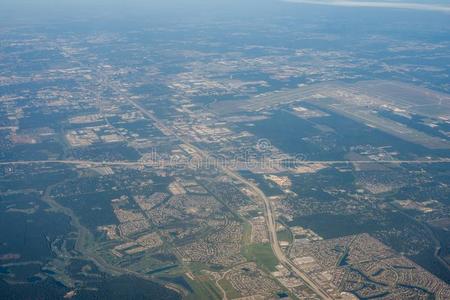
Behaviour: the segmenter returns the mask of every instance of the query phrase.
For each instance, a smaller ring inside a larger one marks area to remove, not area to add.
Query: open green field
[[[224,279],[223,279],[219,281],[220,286],[224,289],[228,298],[231,299],[238,298],[242,296],[236,291],[228,280]]]
[[[190,300],[205,299],[217,300],[222,299],[222,294],[220,290],[219,290],[214,282],[210,280],[205,278],[204,280],[202,279],[198,280],[198,279],[194,281],[188,278],[186,278],[190,286],[191,286],[194,291],[194,293],[188,295],[186,299]]]
[[[250,244],[251,242],[251,237],[252,227],[250,223],[246,221],[244,222],[243,223],[243,230],[244,228],[243,235],[243,241],[244,245]]]
[[[278,259],[274,256],[270,243],[265,243],[263,244],[255,244],[246,246],[244,250],[243,254],[249,261],[253,261],[257,263],[257,265],[270,272],[277,270],[275,267],[278,263]]]
[[[282,230],[277,232],[277,237],[279,241],[289,241],[287,242],[292,243],[293,239],[292,235],[290,231],[286,229]]]

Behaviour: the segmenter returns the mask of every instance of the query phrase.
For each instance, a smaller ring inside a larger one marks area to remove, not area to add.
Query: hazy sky
[[[287,10],[303,11],[315,11],[340,12],[350,10],[350,6],[355,10],[364,10],[365,15],[372,14],[383,15],[390,11],[394,11],[400,8],[409,8],[409,12],[413,12],[412,8],[418,13],[422,11],[445,16],[441,11],[446,11],[450,4],[450,1],[438,0],[434,1],[422,0],[392,1],[388,4],[379,0],[375,1],[365,0],[0,0],[0,26],[22,24],[61,23],[77,21],[97,23],[105,21],[111,23],[115,21],[126,22],[156,22],[160,20],[164,22],[181,22],[186,20],[199,22],[211,19],[245,19],[252,15],[263,18],[277,14],[282,15]],[[430,4],[435,2],[440,4]]]
[[[114,17],[138,15],[179,15],[188,14],[192,15],[199,14],[214,14],[229,11],[237,12],[243,10],[251,11],[253,9],[260,7],[262,3],[275,3],[275,0],[166,0],[0,0],[0,16],[10,21],[27,21],[35,20],[62,19],[67,18],[74,19],[78,19],[107,16]]]

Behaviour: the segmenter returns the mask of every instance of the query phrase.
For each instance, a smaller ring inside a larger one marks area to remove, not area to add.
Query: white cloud
[[[340,0],[282,0],[282,1],[294,3],[312,4],[319,5],[337,6],[358,7],[388,8],[403,9],[421,10],[430,11],[436,11],[450,13],[450,5],[438,4],[431,4],[408,2],[393,2],[371,1]]]

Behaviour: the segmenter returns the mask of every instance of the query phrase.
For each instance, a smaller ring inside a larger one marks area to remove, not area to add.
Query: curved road
[[[271,246],[275,255],[280,263],[303,279],[305,282],[313,291],[324,299],[333,299],[322,288],[309,278],[309,276],[296,267],[284,254],[279,245],[276,232],[276,225],[275,218],[270,201],[258,187],[230,169],[220,165],[218,168],[232,178],[251,188],[262,203],[264,203],[265,215],[268,228]],[[177,138],[182,142],[190,147],[203,157],[204,159],[208,159],[210,156],[206,151],[202,150],[195,146],[189,141],[175,133],[172,129],[166,126],[152,114],[142,107],[130,99],[129,102],[156,123],[160,127],[164,128],[164,130]]]
[[[273,252],[281,264],[301,278],[317,295],[324,299],[332,299],[332,297],[321,287],[316,283],[304,272],[295,265],[284,253],[279,245],[276,232],[276,222],[273,208],[270,201],[262,191],[257,186],[226,166],[218,164],[219,169],[232,178],[250,188],[254,193],[258,201],[264,204],[264,212],[269,233],[269,238]],[[131,167],[142,166],[154,166],[155,162],[151,162],[113,161],[115,162],[105,161],[69,160],[37,160],[35,161],[6,161],[0,162],[0,165],[18,165],[48,163],[82,165],[82,164],[94,166],[127,166]],[[158,127],[188,146],[205,159],[212,157],[207,152],[198,148],[185,138],[179,135],[139,104],[128,98],[128,102],[153,121]],[[449,163],[450,159],[443,159],[439,160],[390,161],[301,161],[300,164],[312,164],[316,163],[327,164],[358,163],[390,163],[394,164],[411,163],[422,163],[426,164],[439,163]],[[103,262],[97,257],[97,263],[105,267],[109,267],[110,271],[114,271],[119,272],[120,270],[112,268]]]
[[[298,276],[318,295],[324,299],[332,299],[332,297],[320,286],[315,282],[304,272],[295,265],[284,253],[279,245],[276,232],[276,217],[271,202],[261,190],[257,186],[226,166],[218,164],[218,169],[237,181],[249,187],[254,193],[257,198],[256,200],[264,204],[264,212],[269,234],[270,243],[274,254],[282,265]],[[202,150],[195,146],[187,139],[177,134],[172,128],[168,127],[150,112],[139,104],[132,100],[115,86],[109,85],[112,89],[123,95],[128,102],[155,123],[155,125],[167,134],[174,137],[191,148],[204,159],[212,158],[207,151]],[[81,160],[39,160],[35,161],[22,161],[0,162],[0,165],[18,165],[48,163],[57,163],[79,165],[85,164],[95,166],[152,166],[155,162],[128,162],[124,161],[108,162],[104,161],[100,162]],[[300,161],[299,164],[312,164],[316,163],[327,164],[359,163],[363,164],[368,163],[389,163],[393,164],[412,163],[423,163],[427,164],[434,163],[449,163],[450,159],[444,159],[440,160],[397,161]],[[98,264],[108,269],[113,272],[122,272],[125,270],[113,268],[92,253],[88,253],[96,260]],[[128,273],[138,276],[135,272],[128,271]],[[108,80],[103,81],[108,83]]]

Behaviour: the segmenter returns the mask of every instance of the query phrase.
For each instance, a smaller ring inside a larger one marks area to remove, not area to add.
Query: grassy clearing
[[[241,295],[236,291],[228,280],[224,279],[223,279],[219,281],[220,286],[225,290],[226,294],[229,299],[233,299],[241,297]]]
[[[276,270],[275,266],[279,263],[277,259],[273,253],[271,246],[268,242],[263,244],[255,244],[246,246],[244,250],[244,255],[249,261],[253,261],[257,263],[257,265],[270,272],[274,271]]]
[[[293,239],[292,235],[289,230],[282,230],[278,232],[277,233],[277,237],[279,241],[289,241],[287,242],[292,243]]]
[[[252,227],[250,223],[248,222],[244,222],[243,225],[243,230],[244,228],[243,235],[243,241],[244,245],[250,244],[251,240]]]
[[[202,279],[196,280],[194,281],[188,278],[187,277],[187,281],[194,291],[194,293],[190,294],[186,299],[192,300],[203,299],[209,299],[213,300],[217,299],[218,300],[222,299],[222,294],[220,290],[219,290],[214,282],[210,280]]]

